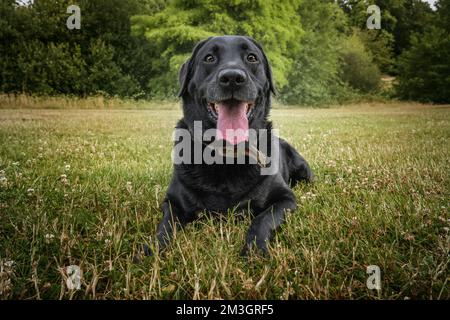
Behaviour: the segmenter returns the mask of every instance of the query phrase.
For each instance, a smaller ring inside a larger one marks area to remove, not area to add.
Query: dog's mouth
[[[228,99],[223,101],[213,102],[209,102],[207,108],[210,115],[217,123],[217,130],[216,139],[220,140],[224,140],[234,145],[235,145],[248,140],[249,118],[255,106],[255,101],[245,101],[234,99]]]
[[[219,112],[220,105],[225,106],[223,107],[229,106],[233,106],[239,103],[245,103],[245,111],[247,118],[250,116],[255,106],[255,102],[244,102],[239,100],[233,99],[230,99],[219,102],[209,102],[208,105],[208,110],[215,120],[217,120]]]

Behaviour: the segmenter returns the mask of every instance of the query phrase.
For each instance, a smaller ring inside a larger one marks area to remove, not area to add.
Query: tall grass
[[[124,99],[116,97],[108,97],[101,95],[84,97],[68,96],[61,95],[55,96],[45,96],[22,94],[0,94],[0,109],[173,109],[177,107],[175,103],[170,101],[156,101],[142,100]]]
[[[179,107],[171,106],[174,110],[36,110],[35,105],[30,109],[0,110],[0,297],[4,299],[176,299],[181,298],[208,299],[449,299],[448,272],[450,240],[449,232],[450,110],[448,106],[437,107],[417,104],[373,104],[326,109],[276,109],[272,116],[275,126],[309,161],[316,175],[316,182],[311,185],[299,185],[294,190],[299,208],[292,213],[272,244],[269,259],[252,254],[247,260],[238,256],[251,218],[238,219],[231,211],[220,218],[205,216],[176,234],[174,241],[163,255],[144,259],[139,265],[132,262],[143,243],[152,243],[157,223],[161,217],[160,206],[171,176],[171,132],[180,115]],[[66,284],[68,265],[77,265],[82,269],[81,291],[69,290]],[[368,290],[366,269],[371,264],[381,268],[381,291]],[[67,100],[66,106],[84,108]],[[53,104],[38,100],[39,106]],[[24,100],[22,107],[28,106],[31,100]]]

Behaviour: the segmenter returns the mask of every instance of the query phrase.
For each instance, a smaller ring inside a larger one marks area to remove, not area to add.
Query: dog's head
[[[203,129],[217,128],[217,138],[225,140],[232,144],[236,144],[246,140],[248,136],[248,128],[259,129],[265,128],[270,106],[270,94],[275,92],[270,65],[262,48],[255,40],[245,36],[221,36],[209,38],[198,43],[194,49],[191,58],[182,65],[179,77],[181,89],[179,94],[183,99],[183,107],[185,123],[192,129],[193,121],[202,121]],[[228,133],[238,130],[244,134],[233,135]]]

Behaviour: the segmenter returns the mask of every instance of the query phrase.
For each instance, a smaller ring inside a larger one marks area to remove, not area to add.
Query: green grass
[[[151,241],[161,214],[159,209],[171,176],[171,133],[181,111],[176,107],[166,110],[69,110],[1,109],[0,117],[0,299],[69,299],[191,299],[395,299],[416,298],[450,299],[449,285],[450,115],[449,106],[398,104],[366,104],[327,109],[278,109],[273,112],[274,127],[310,161],[317,180],[313,185],[300,185],[295,188],[298,206],[272,244],[270,259],[253,255],[247,260],[238,256],[251,219],[240,221],[231,215],[223,218],[204,218],[177,233],[175,239],[163,256],[144,259],[141,264],[133,264],[132,259],[140,245]],[[83,274],[81,291],[69,291],[65,285],[65,267],[73,264],[81,267]],[[367,265],[377,265],[381,268],[382,288],[379,292],[366,289]]]

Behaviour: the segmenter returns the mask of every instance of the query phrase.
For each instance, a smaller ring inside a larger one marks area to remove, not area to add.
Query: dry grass
[[[161,213],[159,208],[171,175],[171,132],[180,114],[178,106],[170,106],[171,110],[60,110],[0,109],[0,298],[166,299],[170,298],[221,299],[337,299],[386,298],[390,299],[419,298],[448,299],[449,226],[449,164],[450,112],[448,106],[440,107],[400,103],[383,105],[369,104],[327,109],[277,109],[273,115],[276,127],[310,162],[318,180],[311,186],[301,185],[295,188],[299,207],[276,237],[269,260],[252,255],[247,261],[238,256],[250,219],[238,222],[231,213],[222,219],[204,218],[179,232],[165,256],[145,259],[141,264],[132,264],[132,257],[140,245],[151,240]],[[65,284],[67,265],[79,265],[83,273],[81,291],[69,291]],[[366,289],[367,265],[379,265],[382,273],[382,288],[379,292]],[[87,107],[88,102],[59,101],[37,102],[41,106]],[[19,108],[33,107],[33,100],[20,102]],[[0,105],[13,107],[2,95]]]
[[[91,96],[83,98],[79,97],[61,96],[32,96],[24,94],[0,94],[0,109],[85,109],[164,109],[175,109],[179,107],[173,102],[168,101],[126,100],[115,97],[106,97],[101,95],[95,96]]]

